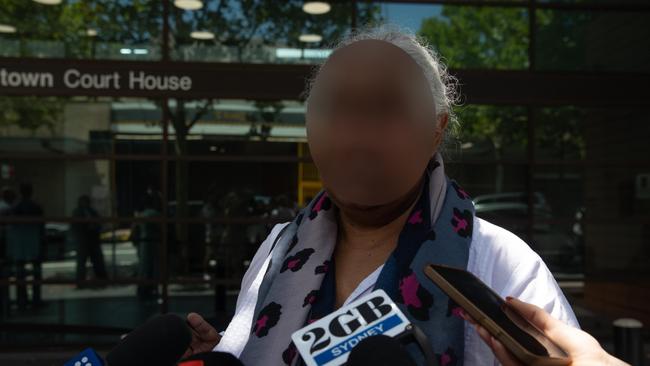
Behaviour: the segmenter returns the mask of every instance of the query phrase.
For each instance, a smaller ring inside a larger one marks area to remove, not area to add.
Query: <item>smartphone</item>
[[[441,265],[425,265],[424,273],[432,281],[479,324],[485,328],[493,337],[499,341],[517,358],[525,364],[534,366],[557,365],[568,365],[571,361],[567,354],[558,346],[544,335],[539,329],[529,322],[513,309],[496,293],[479,279],[469,272],[463,269]]]

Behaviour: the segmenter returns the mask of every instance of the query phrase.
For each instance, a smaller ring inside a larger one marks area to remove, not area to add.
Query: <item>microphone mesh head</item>
[[[191,333],[184,319],[172,314],[166,314],[155,317],[131,332],[110,351],[106,357],[107,362],[109,366],[139,366],[146,365],[173,366],[181,357],[191,342]]]
[[[347,361],[346,366],[363,366],[367,365],[378,366],[416,366],[415,362],[396,339],[383,335],[369,337],[362,340],[358,345],[353,348]]]

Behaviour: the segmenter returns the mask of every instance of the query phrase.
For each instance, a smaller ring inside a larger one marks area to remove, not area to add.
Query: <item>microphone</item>
[[[204,352],[187,357],[178,362],[177,366],[244,366],[242,362],[233,355],[229,353],[221,352]]]
[[[75,356],[64,364],[64,366],[103,366],[104,364],[100,356],[91,348],[87,348]]]
[[[107,354],[106,359],[109,366],[140,366],[144,365],[167,366],[173,366],[181,357],[191,343],[191,333],[185,321],[181,318],[172,314],[156,316],[131,332],[124,338]]]
[[[412,333],[413,326],[397,306],[383,290],[379,289],[306,326],[292,334],[292,339],[307,366],[340,365],[346,362],[352,349],[365,339],[374,336],[382,335],[390,337],[394,337]]]
[[[363,340],[351,351],[347,361],[346,366],[364,366],[368,365],[379,366],[416,366],[415,362],[408,353],[396,339],[383,335],[378,335],[369,337]]]

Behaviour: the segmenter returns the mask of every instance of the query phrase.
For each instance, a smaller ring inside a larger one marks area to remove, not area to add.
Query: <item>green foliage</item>
[[[464,142],[475,141],[489,141],[495,150],[496,158],[499,158],[502,150],[507,147],[509,149],[525,149],[527,138],[527,130],[526,125],[527,121],[525,108],[519,107],[510,107],[486,105],[468,105],[466,106],[458,107],[456,111],[461,122],[461,126],[459,134],[459,139]]]
[[[589,33],[594,31],[590,25],[595,15],[589,12],[579,11],[565,11],[545,9],[541,9],[536,12],[537,20],[537,30],[536,49],[543,52],[537,52],[536,63],[536,68],[542,70],[580,70],[586,66],[586,58],[588,54],[586,40],[590,37]],[[546,50],[553,50],[552,53]]]
[[[45,46],[41,44],[31,50],[28,43],[41,41],[52,42],[55,47],[59,46],[63,47],[63,54],[54,53],[55,56],[73,58],[94,58],[94,46],[100,42],[114,42],[126,45],[135,45],[159,42],[162,26],[162,2],[150,0],[102,0],[68,1],[56,6],[49,6],[26,0],[0,0],[0,23],[15,26],[18,31],[14,34],[5,34],[0,36],[0,42],[3,38],[8,40],[15,39],[20,40],[20,50],[16,56],[37,56]],[[96,37],[89,37],[86,32],[90,28],[98,31]]]
[[[64,103],[61,99],[55,98],[29,97],[0,97],[0,127],[5,126],[16,126],[34,133],[41,128],[47,128],[52,134],[54,129],[61,121]]]
[[[443,6],[440,15],[424,19],[418,34],[429,42],[437,51],[449,68],[489,69],[524,69],[528,67],[528,15],[525,8],[499,8],[485,7]],[[494,150],[494,158],[500,158],[503,147],[516,148],[526,148],[526,112],[521,108],[503,107],[484,105],[471,105],[455,108],[461,124],[458,137],[461,142],[489,141]]]
[[[528,54],[529,40],[527,8],[498,8],[486,7],[442,6],[441,16],[425,19],[419,32],[440,54],[449,67],[468,69],[525,69],[529,67]],[[505,149],[524,150],[527,144],[527,114],[525,108],[483,105],[471,105],[455,108],[461,124],[459,136],[461,142],[489,141],[492,146],[495,158],[501,158]],[[535,140],[536,149],[557,158],[569,155],[584,158],[585,145],[581,122],[584,115],[576,108],[546,108],[537,114]],[[589,15],[539,11],[536,20],[540,29],[538,41],[550,45],[554,43],[566,49],[573,50],[570,58],[576,59],[585,51],[580,49],[579,42],[580,35],[573,35],[573,29],[581,33],[585,25],[590,19]],[[544,65],[557,65],[561,62],[551,52]]]
[[[520,69],[528,68],[528,46],[529,42],[528,25],[528,14],[526,8],[504,8],[482,7],[452,6],[443,6],[441,16],[424,19],[418,34],[430,42],[444,58],[449,67],[456,68]]]
[[[538,156],[542,158],[565,159],[584,159],[586,155],[585,129],[586,111],[583,109],[570,106],[563,106],[565,107],[541,108],[536,115],[536,138],[535,145],[538,152]]]

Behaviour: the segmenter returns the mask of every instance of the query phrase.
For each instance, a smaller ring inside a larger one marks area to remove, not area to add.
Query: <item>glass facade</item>
[[[600,12],[577,10],[549,9],[543,9],[538,11],[537,25],[536,63],[539,70],[645,72],[649,71],[650,50],[646,47],[636,47],[644,42],[650,35],[650,30],[641,25],[650,22],[650,14],[643,12],[620,11]],[[550,49],[554,52],[545,52]]]
[[[162,2],[153,0],[84,1],[80,0],[65,1],[55,6],[43,4],[35,1],[11,1],[4,1],[0,14],[0,24],[5,26],[0,38],[0,55],[5,57],[70,58],[81,59],[142,60],[161,60]]]
[[[379,23],[389,23],[413,30],[435,47],[450,68],[485,69],[524,69],[528,67],[529,28],[528,9],[523,7],[459,6],[436,4],[427,4],[391,3],[378,4],[373,21]]]
[[[631,315],[650,323],[650,312],[629,294],[602,302],[599,293],[612,284],[618,289],[647,288],[650,272],[650,117],[644,92],[631,97],[610,91],[648,79],[648,19],[650,11],[644,4],[597,1],[488,1],[463,5],[453,1],[417,2],[333,2],[328,13],[316,15],[303,12],[303,1],[202,1],[200,10],[183,10],[170,1],[69,1],[47,6],[34,1],[0,0],[0,186],[2,190],[0,254],[0,347],[52,344],[110,344],[116,336],[160,312],[201,312],[222,328],[232,314],[241,278],[253,254],[275,223],[288,221],[321,187],[306,144],[304,99],[301,88],[312,67],[327,58],[336,39],[361,26],[388,22],[415,31],[438,51],[460,81],[464,102],[455,109],[462,126],[445,147],[447,171],[474,197],[478,215],[510,230],[527,241],[548,264],[582,318],[599,320]],[[182,90],[134,91],[122,76],[122,88],[115,88],[118,76],[98,81],[89,76],[89,88],[57,89],[57,74],[25,89],[25,73],[41,66],[42,59],[70,70],[138,70],[159,76],[171,69],[178,78],[202,68],[215,71],[214,88],[183,95]],[[560,97],[542,80],[549,76],[563,85],[580,85],[588,75],[591,85],[602,87],[603,103],[565,94]]]
[[[348,32],[351,26],[351,5],[345,2],[332,4],[329,13],[322,15],[311,15],[302,10],[303,1],[285,1],[274,3],[272,7],[267,1],[208,1],[201,11],[186,10],[175,8],[171,9],[170,20],[171,34],[176,45],[172,53],[172,59],[187,61],[263,63],[319,63],[329,54],[329,50],[324,46]],[[309,42],[301,41],[300,35],[318,35]]]

